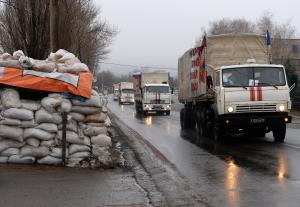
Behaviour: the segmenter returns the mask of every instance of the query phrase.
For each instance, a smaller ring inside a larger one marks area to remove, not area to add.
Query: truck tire
[[[181,109],[180,114],[180,121],[182,129],[194,129],[196,125],[196,122],[192,115],[192,113],[186,113],[188,112],[184,109]]]
[[[167,111],[166,114],[168,117],[170,115],[170,111]]]
[[[213,138],[216,142],[217,141],[223,140],[222,139],[224,135],[223,136],[223,131],[218,124],[215,123],[214,127],[213,128]]]
[[[203,111],[197,110],[196,115],[196,120],[198,131],[199,136],[204,137],[206,137],[208,134],[208,132],[206,124],[205,124],[207,120],[205,120],[205,112],[202,110]]]
[[[280,125],[279,125],[274,128],[272,132],[273,132],[273,136],[275,141],[278,142],[282,142],[280,143],[284,142],[285,137],[286,133],[286,125],[284,124]]]
[[[143,115],[146,116],[148,115],[148,111],[143,111]]]

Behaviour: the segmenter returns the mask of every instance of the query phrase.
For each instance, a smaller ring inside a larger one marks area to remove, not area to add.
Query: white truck
[[[223,138],[227,135],[245,134],[254,137],[263,137],[268,132],[272,131],[275,141],[280,142],[284,142],[286,131],[286,124],[291,122],[291,116],[288,114],[291,108],[291,103],[288,85],[284,66],[280,65],[269,64],[267,49],[264,36],[249,34],[227,34],[208,37],[207,47],[203,49],[203,47],[194,48],[189,50],[179,59],[178,66],[178,71],[179,101],[184,104],[184,108],[180,111],[180,122],[182,128],[194,128],[197,126],[200,136],[207,136],[211,135],[216,140]],[[205,58],[205,67],[203,67],[203,61]]]
[[[135,76],[134,75],[135,81],[134,85],[135,87],[135,104],[137,113],[142,113],[146,116],[149,112],[164,113],[170,116],[171,106],[171,95],[169,83],[169,73],[165,72],[142,72]]]
[[[121,82],[117,85],[119,85],[119,103],[122,104],[126,103],[133,104],[134,104],[134,91],[133,82]]]
[[[113,84],[113,100],[116,101],[119,99],[119,84]]]

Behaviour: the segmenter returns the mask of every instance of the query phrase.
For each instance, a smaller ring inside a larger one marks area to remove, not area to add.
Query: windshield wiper
[[[278,90],[278,87],[274,85],[272,85],[268,83],[258,83],[258,85],[262,85],[271,86]]]

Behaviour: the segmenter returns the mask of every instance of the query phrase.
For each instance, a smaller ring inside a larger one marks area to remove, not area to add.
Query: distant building
[[[285,40],[280,40],[280,41],[279,45],[275,45],[275,47],[272,47],[272,55],[273,63],[276,64],[284,64],[288,58],[290,62],[290,63],[295,69],[296,74],[300,77],[300,39],[283,39]],[[277,48],[279,48],[279,51],[277,51]],[[299,77],[298,80],[299,82]]]

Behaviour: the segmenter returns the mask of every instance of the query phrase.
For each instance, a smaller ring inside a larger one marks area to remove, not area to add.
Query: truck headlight
[[[229,113],[232,113],[234,110],[235,109],[231,106],[230,105],[227,109]]]
[[[280,105],[279,107],[279,111],[281,111],[281,112],[285,110],[285,106],[284,105]]]

